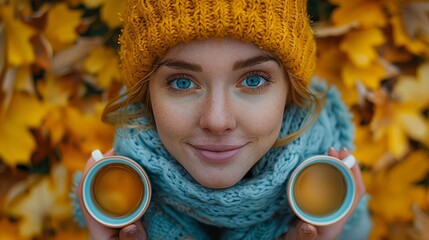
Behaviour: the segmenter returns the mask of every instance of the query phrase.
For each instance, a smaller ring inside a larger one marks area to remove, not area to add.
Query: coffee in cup
[[[317,225],[327,225],[336,222],[349,212],[352,208],[356,195],[356,185],[350,168],[355,164],[354,156],[350,155],[342,161],[334,157],[328,156],[317,156],[307,159],[294,170],[289,181],[288,188],[288,200],[291,208],[295,213],[299,217],[305,221]]]
[[[108,227],[122,227],[134,222],[143,215],[149,205],[151,196],[151,187],[149,179],[146,173],[139,164],[128,158],[121,156],[112,156],[104,157],[99,150],[95,150],[92,155],[96,162],[86,173],[83,178],[82,194],[84,206],[92,217],[97,221]]]

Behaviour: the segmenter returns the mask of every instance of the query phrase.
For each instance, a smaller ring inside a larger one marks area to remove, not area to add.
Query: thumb
[[[136,225],[135,224],[131,224],[121,229],[119,233],[119,239],[122,240],[136,240],[137,238],[138,230]]]
[[[298,223],[292,231],[293,231],[297,232],[293,234],[295,236],[295,240],[297,238],[301,240],[312,240],[316,239],[317,235],[317,228],[314,226],[305,222],[299,221]]]

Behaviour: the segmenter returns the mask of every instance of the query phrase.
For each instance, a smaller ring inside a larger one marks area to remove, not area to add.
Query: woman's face
[[[284,70],[276,58],[270,53],[261,49],[254,45],[230,39],[195,41],[173,47],[160,61],[160,67],[150,80],[149,89],[155,124],[161,140],[170,154],[181,164],[198,183],[208,188],[224,188],[232,186],[242,179],[245,175],[273,145],[277,138],[280,130],[287,97],[287,83]]]

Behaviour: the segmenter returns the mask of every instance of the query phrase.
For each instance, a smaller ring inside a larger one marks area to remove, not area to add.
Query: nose
[[[220,135],[230,131],[236,127],[236,114],[233,109],[232,102],[227,95],[223,92],[216,92],[218,93],[213,93],[208,96],[203,107],[204,108],[201,115],[199,124],[202,129],[213,134]]]

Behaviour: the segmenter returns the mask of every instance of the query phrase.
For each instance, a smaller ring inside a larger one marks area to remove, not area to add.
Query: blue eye
[[[171,87],[175,89],[184,90],[197,87],[196,86],[196,84],[191,80],[187,78],[181,77],[179,78],[177,78],[170,82]]]
[[[267,80],[263,77],[258,75],[253,75],[246,77],[241,83],[242,86],[246,86],[250,88],[256,88],[260,86],[265,84]]]

